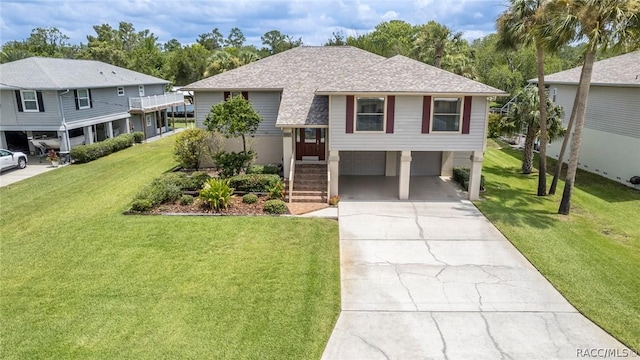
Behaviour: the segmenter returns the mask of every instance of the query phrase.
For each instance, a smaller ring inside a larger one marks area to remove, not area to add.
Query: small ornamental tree
[[[231,96],[220,103],[212,106],[210,111],[203,123],[209,131],[219,132],[228,138],[233,137],[242,137],[244,155],[247,155],[246,140],[245,136],[255,134],[262,119],[262,118],[253,108],[248,100],[244,99],[242,95]]]

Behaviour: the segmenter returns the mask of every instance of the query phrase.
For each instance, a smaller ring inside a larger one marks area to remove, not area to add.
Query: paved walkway
[[[458,200],[445,202],[341,202],[339,208],[341,269],[342,311],[323,355],[325,359],[576,359],[588,349],[609,348],[624,351],[624,346],[576,311],[479,211],[470,202]]]

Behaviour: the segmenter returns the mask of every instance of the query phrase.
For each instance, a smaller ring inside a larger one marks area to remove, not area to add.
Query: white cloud
[[[504,7],[502,0],[458,0],[436,1],[431,0],[397,1],[365,0],[227,0],[206,1],[136,0],[112,0],[90,1],[64,0],[55,1],[45,0],[22,1],[18,0],[2,0],[2,18],[0,22],[1,41],[22,40],[28,37],[34,27],[57,27],[71,38],[70,43],[86,42],[86,36],[94,34],[93,26],[108,23],[116,29],[120,21],[131,22],[138,31],[148,29],[156,34],[162,44],[174,37],[184,44],[193,43],[199,34],[218,28],[225,36],[232,27],[239,27],[251,43],[260,46],[260,35],[275,28],[294,37],[302,37],[306,44],[318,45],[324,43],[334,31],[343,30],[347,35],[368,32],[381,22],[397,19],[406,21],[412,24],[421,24],[434,20],[446,25],[455,31],[463,31],[469,39],[492,32],[494,27],[493,21]]]

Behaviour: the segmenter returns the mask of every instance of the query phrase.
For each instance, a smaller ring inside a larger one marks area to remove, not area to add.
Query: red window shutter
[[[352,95],[347,95],[346,98],[346,133],[353,133],[354,131],[354,96]]]
[[[387,114],[386,133],[390,133],[390,134],[394,133],[394,128],[395,106],[395,96],[388,96],[387,99]]]
[[[224,92],[223,95],[223,100],[226,101],[227,101],[230,95],[230,92]]]
[[[431,108],[431,96],[424,96],[423,99],[422,125],[422,134],[426,134],[430,133]]]
[[[249,99],[248,94],[248,92],[243,92],[241,93],[243,98],[246,100],[247,100]]]
[[[470,119],[471,111],[472,97],[470,96],[465,96],[464,99],[464,105],[462,123],[462,134],[469,134],[470,128]]]

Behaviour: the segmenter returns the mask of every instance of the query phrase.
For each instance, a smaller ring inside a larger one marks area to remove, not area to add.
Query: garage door
[[[440,176],[442,153],[440,152],[415,152],[415,151],[411,153],[412,160],[411,163],[411,176]]]
[[[339,161],[340,167],[340,175],[385,175],[385,152],[381,151],[380,152],[374,151],[351,151],[347,152],[339,152],[340,159]]]

